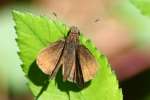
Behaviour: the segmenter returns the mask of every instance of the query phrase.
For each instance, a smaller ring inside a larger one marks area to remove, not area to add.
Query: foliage
[[[28,79],[28,86],[31,90],[33,94],[37,99],[42,100],[122,100],[122,93],[118,86],[118,82],[115,75],[111,70],[111,68],[105,56],[100,53],[96,48],[93,43],[82,35],[80,37],[80,42],[88,48],[95,57],[99,64],[99,70],[96,76],[91,82],[87,83],[87,87],[82,89],[79,88],[75,85],[71,83],[67,82],[63,82],[61,76],[60,71],[58,74],[55,79],[56,80],[49,80],[48,76],[41,72],[41,71],[37,66],[35,62],[35,60],[38,54],[41,49],[58,40],[66,36],[66,35],[68,31],[69,27],[64,24],[60,21],[54,19],[40,16],[35,16],[29,13],[22,13],[17,11],[13,11],[13,17],[16,24],[15,29],[16,27],[17,37],[16,41],[17,41],[20,52],[18,53],[23,63],[22,68]]]

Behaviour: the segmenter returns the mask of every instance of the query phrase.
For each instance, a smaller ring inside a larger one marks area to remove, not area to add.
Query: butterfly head
[[[70,33],[75,34],[80,34],[80,33],[79,29],[75,26],[72,26],[70,29]]]
[[[70,29],[70,31],[68,33],[68,39],[71,40],[76,40],[74,41],[78,40],[80,33],[79,29],[75,26],[71,26]]]

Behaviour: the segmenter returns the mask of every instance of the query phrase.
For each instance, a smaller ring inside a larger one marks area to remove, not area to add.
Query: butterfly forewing
[[[78,50],[78,55],[80,64],[82,71],[84,82],[86,82],[92,79],[93,79],[96,74],[98,65],[95,58],[94,57],[87,48],[83,45],[79,45]]]
[[[37,64],[42,71],[46,74],[51,75],[54,70],[57,66],[55,65],[57,65],[59,60],[64,47],[64,43],[66,43],[62,40],[57,42],[56,42],[52,44],[48,47],[42,50],[39,54],[36,61],[37,61]]]

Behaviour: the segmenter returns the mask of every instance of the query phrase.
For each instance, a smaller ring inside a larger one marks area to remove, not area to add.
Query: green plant
[[[122,93],[118,86],[118,82],[115,75],[111,70],[111,68],[108,62],[106,57],[99,52],[91,41],[83,36],[82,34],[80,37],[80,43],[86,46],[91,52],[95,57],[99,64],[100,65],[99,70],[95,78],[92,80],[90,85],[83,89],[78,89],[77,87],[70,83],[66,82],[62,82],[61,78],[61,74],[58,74],[55,80],[49,80],[48,76],[42,73],[40,69],[37,66],[35,62],[37,55],[41,49],[58,40],[62,38],[67,34],[69,27],[57,20],[51,19],[46,18],[48,17],[33,16],[32,14],[28,13],[22,13],[17,11],[13,11],[13,17],[15,21],[16,25],[17,38],[16,40],[18,44],[19,49],[20,49],[19,53],[18,53],[23,63],[22,68],[25,74],[28,79],[28,86],[31,90],[33,94],[37,99],[42,100],[122,100]]]

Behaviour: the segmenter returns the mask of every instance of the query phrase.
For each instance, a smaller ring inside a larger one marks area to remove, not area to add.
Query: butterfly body
[[[97,70],[97,66],[98,66],[95,59],[88,49],[84,46],[79,44],[79,37],[80,33],[77,27],[73,26],[74,27],[71,27],[67,37],[63,40],[58,41],[52,45],[42,50],[39,54],[37,58],[37,64],[42,71],[46,74],[50,75],[50,78],[53,79],[56,75],[61,66],[62,68],[63,80],[65,81],[67,80],[77,84],[80,86],[83,86],[85,82],[86,82],[92,79],[95,75]]]

